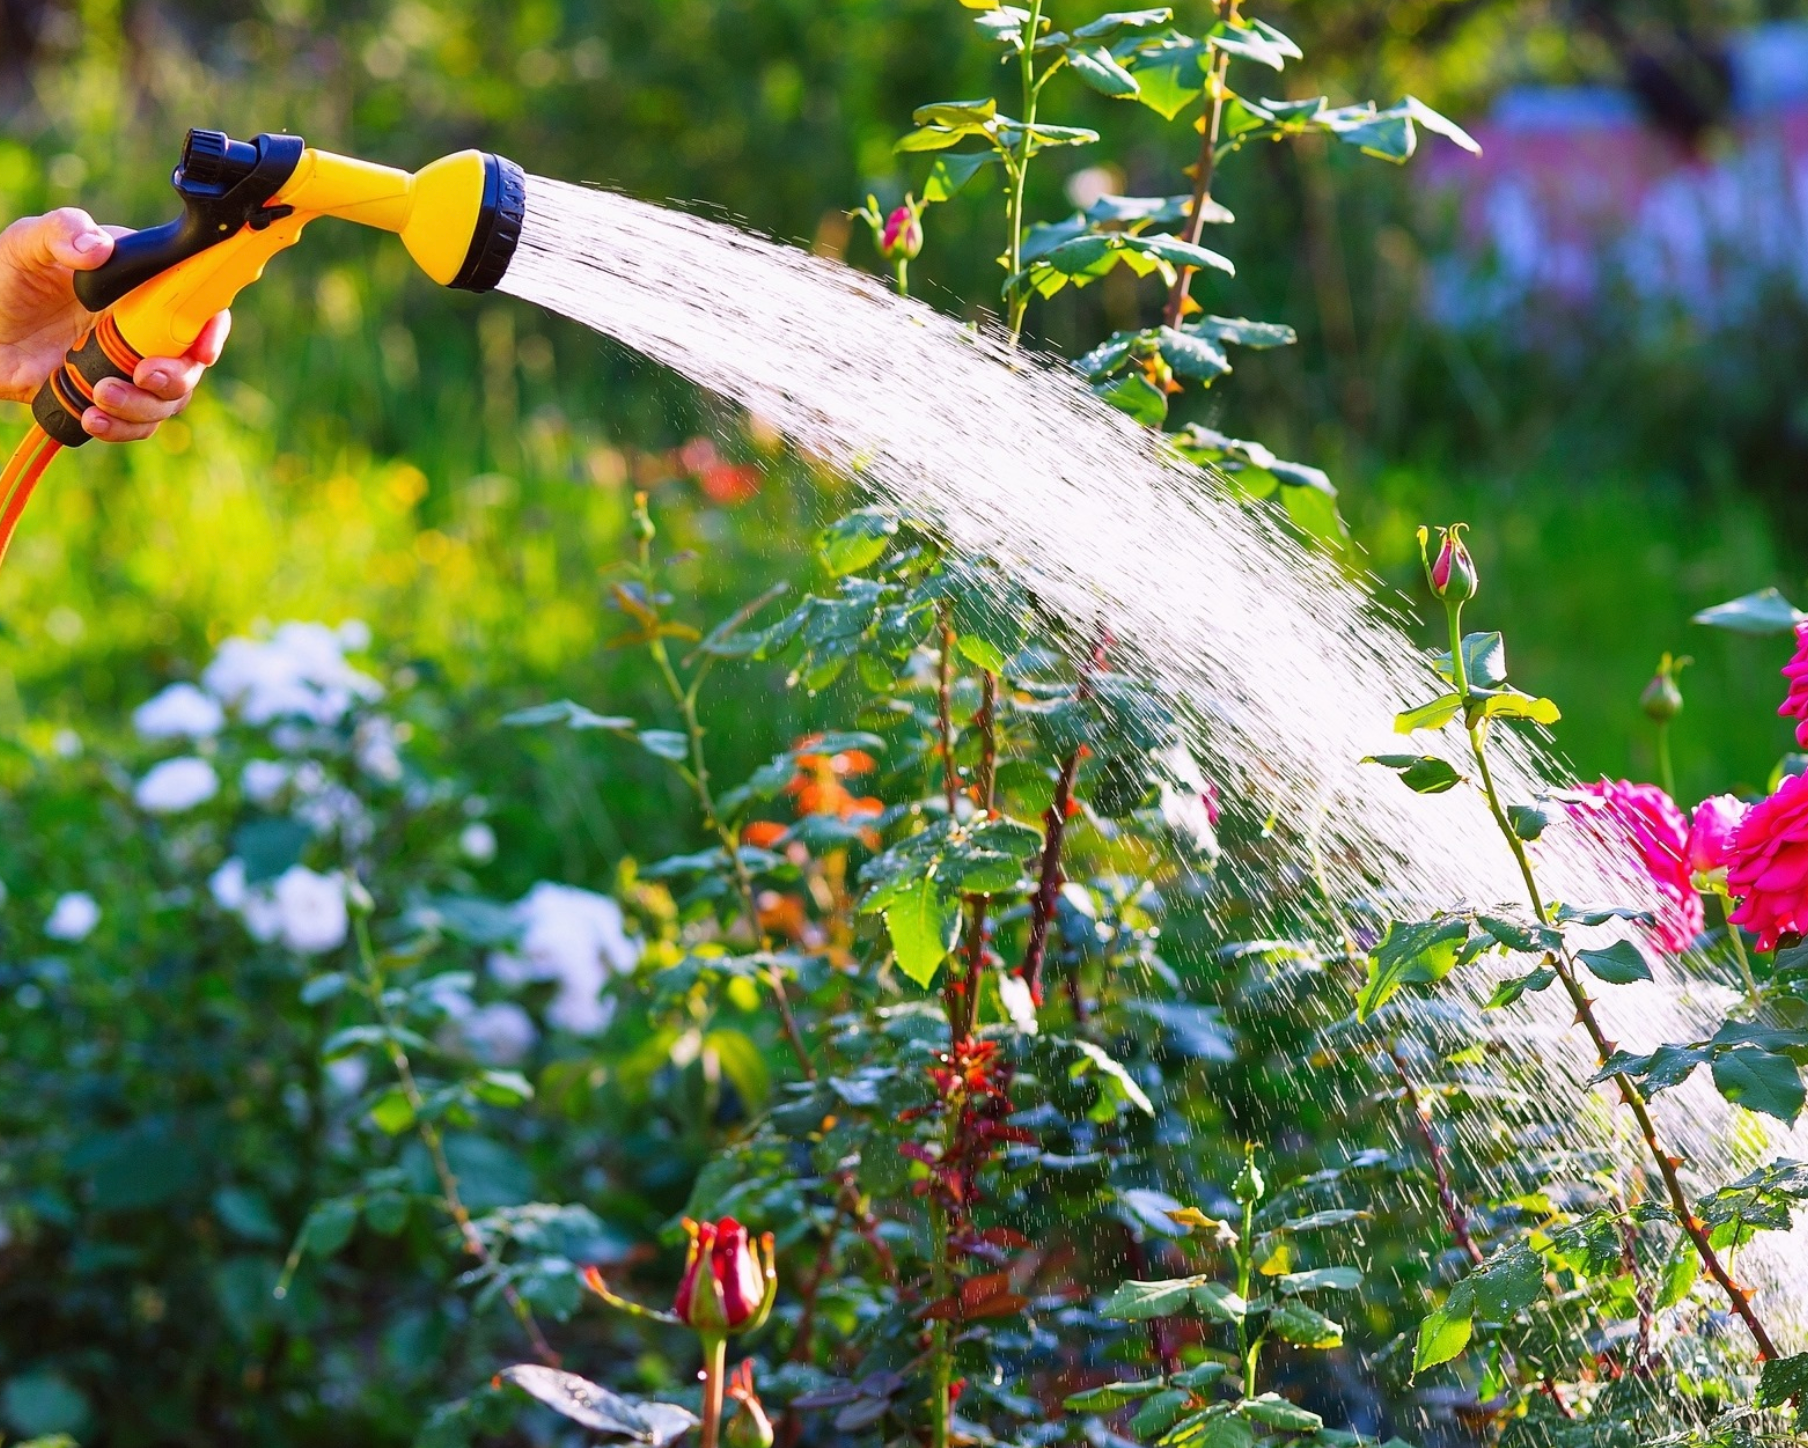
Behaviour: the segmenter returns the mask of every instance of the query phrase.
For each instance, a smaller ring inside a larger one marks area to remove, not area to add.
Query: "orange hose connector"
[[[35,425],[29,429],[0,474],[0,564],[3,562],[20,517],[39,480],[62,446]]]

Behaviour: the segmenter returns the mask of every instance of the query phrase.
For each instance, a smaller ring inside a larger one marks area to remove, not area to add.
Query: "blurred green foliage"
[[[112,875],[150,869],[84,766],[50,764],[60,732],[117,740],[131,707],[258,620],[366,618],[388,659],[432,683],[430,740],[442,767],[488,794],[503,850],[481,883],[502,899],[545,877],[604,886],[623,857],[655,858],[690,841],[686,801],[664,770],[637,750],[496,728],[517,703],[569,695],[654,721],[662,712],[645,672],[603,646],[620,627],[601,568],[623,552],[632,488],[651,489],[686,604],[717,618],[773,580],[807,574],[809,533],[838,488],[681,383],[605,341],[507,300],[437,291],[387,238],[322,224],[243,301],[228,358],[193,411],[152,444],[62,459],[35,503],[0,582],[0,717],[16,799],[3,875],[34,912],[81,883],[33,869],[71,836],[117,836]],[[1419,589],[1412,528],[1461,516],[1477,522],[1485,609],[1513,619],[1518,677],[1564,706],[1561,743],[1584,773],[1653,772],[1638,695],[1662,649],[1694,654],[1674,744],[1685,797],[1763,781],[1790,736],[1773,714],[1783,648],[1690,628],[1691,611],[1770,583],[1803,600],[1808,518],[1795,494],[1808,443],[1794,398],[1808,363],[1763,335],[1628,342],[1607,329],[1555,360],[1507,338],[1463,342],[1425,326],[1414,304],[1449,219],[1417,201],[1412,180],[1328,152],[1278,148],[1242,158],[1218,191],[1237,216],[1237,279],[1215,284],[1214,309],[1293,324],[1300,347],[1249,356],[1197,416],[1332,472],[1368,564],[1395,587]],[[128,3],[21,4],[0,2],[0,218],[76,201],[106,220],[149,225],[170,210],[164,180],[186,125],[296,131],[325,146],[408,167],[469,144],[503,151],[535,171],[717,210],[868,267],[877,260],[844,215],[871,189],[888,203],[922,181],[890,149],[925,96],[986,91],[989,56],[952,0],[664,0],[660,3]],[[304,1134],[248,1098],[269,1139],[225,1132],[243,1083],[208,1079],[215,1047],[245,1035],[294,979],[253,969],[211,935],[156,1010],[109,1017],[114,990],[198,948],[155,912],[119,942],[118,975],[52,983],[65,1025],[23,1038],[41,1079],[79,1096],[85,1077],[52,1069],[65,1036],[95,1035],[97,1078],[123,1054],[166,1075],[161,1096],[59,1103],[98,1183],[114,1156],[176,1161],[158,1131],[199,1122],[180,1149],[220,1159],[156,1201],[170,1243],[139,1233],[87,1259],[81,1300],[24,1300],[57,1350],[143,1354],[145,1374],[184,1373],[188,1402],[232,1404],[207,1421],[262,1442],[256,1383],[224,1374],[292,1327],[261,1293],[280,1256],[246,1197],[218,1214],[238,1236],[188,1241],[238,1170],[298,1158]],[[1297,86],[1339,100],[1412,91],[1460,116],[1512,80],[1610,78],[1621,63],[1608,39],[1555,0],[1294,0],[1268,12],[1309,54]],[[967,194],[937,209],[913,282],[932,303],[975,314],[996,296],[994,206]],[[707,709],[723,774],[736,778],[808,727],[808,706],[755,672],[729,674]],[[385,1442],[409,1437],[410,1374],[456,1327],[396,1303],[382,1343],[347,1340],[319,1376],[340,1383],[374,1350],[400,1384],[367,1420]],[[1115,281],[1031,309],[1032,334],[1056,349],[1154,317],[1155,293]],[[1180,190],[1184,129],[1112,110],[1108,164],[1137,192]],[[669,1168],[628,1210],[650,1228],[679,1205],[701,1145],[661,1121],[620,1147]],[[753,500],[714,499],[677,449],[699,433],[768,470]],[[2,1410],[19,1422],[80,1423],[61,1377],[14,1378]],[[253,1182],[288,1225],[331,1182],[332,1162]],[[188,1364],[159,1362],[154,1327],[174,1312],[219,1324]],[[584,1082],[567,1114],[594,1140],[626,1131]],[[192,1424],[150,1422],[137,1442],[223,1441]],[[1031,215],[1064,214],[1059,167],[1036,179]],[[1053,121],[1089,124],[1111,103],[1082,97]],[[446,1243],[422,1231],[405,1250],[445,1266]],[[1759,18],[1757,4],[1701,7],[1709,22]],[[266,1048],[307,1062],[316,1043],[282,1038]],[[1284,1099],[1295,1086],[1278,1071],[1251,1091]],[[162,1251],[184,1254],[178,1280],[156,1277]],[[652,1353],[638,1365],[649,1386],[672,1376]],[[225,999],[216,982],[229,961],[244,989]],[[299,1288],[292,1314],[329,1311]],[[0,446],[24,424],[0,418]]]

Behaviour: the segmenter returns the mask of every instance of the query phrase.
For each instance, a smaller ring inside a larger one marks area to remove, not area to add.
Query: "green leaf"
[[[663,1448],[687,1436],[698,1421],[687,1409],[668,1403],[634,1403],[594,1383],[570,1373],[537,1365],[518,1365],[503,1369],[499,1376],[561,1414],[596,1433]]]
[[[1093,1042],[1075,1039],[1068,1043],[1081,1057],[1070,1068],[1070,1075],[1076,1080],[1095,1070],[1109,1083],[1112,1095],[1151,1116],[1155,1114],[1154,1104],[1126,1068]]]
[[[1769,1360],[1763,1365],[1755,1403],[1762,1408],[1780,1408],[1794,1400],[1808,1396],[1808,1352],[1788,1357]]]
[[[409,1129],[415,1122],[415,1111],[403,1089],[397,1086],[388,1089],[373,1104],[369,1113],[371,1119],[386,1135],[395,1136]]]
[[[1300,1346],[1318,1349],[1338,1347],[1343,1341],[1343,1329],[1339,1323],[1293,1299],[1279,1303],[1270,1314],[1270,1330],[1286,1340]]]
[[[1471,1277],[1475,1313],[1486,1320],[1505,1323],[1542,1296],[1545,1290],[1545,1271],[1542,1258],[1521,1243],[1509,1248],[1492,1259]]]
[[[1693,615],[1692,622],[1748,635],[1761,636],[1792,633],[1797,624],[1808,619],[1808,614],[1799,610],[1774,588],[1765,588],[1734,600],[1705,609]]]
[[[934,163],[924,187],[924,201],[929,202],[944,202],[953,197],[982,169],[995,163],[999,158],[994,150],[941,156]]]
[[[643,729],[635,736],[642,747],[659,758],[678,763],[684,763],[689,755],[689,742],[686,736],[679,731],[664,729]]]
[[[1173,1374],[1170,1380],[1177,1386],[1197,1391],[1209,1387],[1227,1375],[1229,1368],[1224,1362],[1207,1360],[1187,1369]]]
[[[341,994],[348,986],[348,979],[343,972],[329,972],[309,979],[303,986],[299,994],[301,1004],[311,1006]]]
[[[1471,725],[1485,719],[1525,719],[1546,726],[1556,723],[1561,717],[1560,711],[1554,701],[1509,689],[1496,693],[1472,693],[1466,719]]]
[[[997,118],[996,100],[991,98],[930,103],[913,110],[912,122],[919,126],[939,126],[964,129],[982,129]]]
[[[1666,1257],[1662,1270],[1655,1305],[1661,1311],[1677,1305],[1687,1296],[1700,1274],[1701,1262],[1697,1249],[1688,1235],[1679,1231]]]
[[[1118,380],[1100,394],[1105,400],[1145,426],[1157,427],[1166,419],[1168,405],[1167,395],[1148,381],[1138,372]]]
[[[1167,120],[1172,120],[1188,105],[1201,97],[1205,82],[1210,52],[1202,41],[1171,34],[1157,42],[1140,44],[1128,57],[1120,54],[1119,58],[1139,83],[1137,99]]]
[[[1070,1411],[1092,1413],[1108,1413],[1164,1388],[1166,1384],[1161,1377],[1108,1384],[1068,1396],[1063,1405]]]
[[[1541,992],[1557,980],[1556,970],[1546,967],[1540,967],[1523,976],[1499,983],[1484,1008],[1497,1009],[1513,1005],[1527,992]]]
[[[1140,89],[1136,78],[1127,71],[1103,47],[1083,48],[1068,48],[1065,53],[1069,67],[1092,89],[1112,98],[1126,99],[1135,97]]]
[[[1468,634],[1461,642],[1466,679],[1471,688],[1494,689],[1505,684],[1508,676],[1504,640],[1499,632]],[[1435,662],[1439,673],[1449,680],[1452,676],[1449,651],[1437,655]]]
[[[633,728],[634,721],[627,717],[602,715],[570,700],[562,700],[557,702],[518,710],[503,717],[502,724],[513,727],[527,727],[553,723],[563,723],[573,730],[605,730],[618,731]]]
[[[1421,1323],[1416,1342],[1413,1369],[1416,1373],[1453,1359],[1467,1346],[1473,1331],[1473,1290],[1466,1280],[1453,1290],[1442,1307],[1427,1316]]]
[[[1221,254],[1176,236],[1166,235],[1137,235],[1123,238],[1125,245],[1150,255],[1159,257],[1177,266],[1219,270],[1229,275],[1235,275],[1235,265]]]
[[[310,1211],[301,1230],[300,1243],[303,1250],[314,1255],[325,1257],[337,1253],[349,1240],[358,1218],[360,1207],[357,1197],[341,1197],[318,1202]]]
[[[524,1075],[516,1071],[498,1070],[485,1070],[470,1082],[473,1095],[487,1104],[503,1107],[518,1106],[531,1100],[534,1095],[534,1088]]]
[[[1292,1295],[1325,1290],[1338,1291],[1349,1291],[1357,1289],[1363,1281],[1363,1273],[1358,1269],[1346,1266],[1334,1266],[1281,1275],[1275,1285],[1281,1294]]]
[[[1804,1106],[1804,1089],[1798,1066],[1786,1057],[1750,1046],[1739,1046],[1717,1055],[1711,1064],[1714,1083],[1724,1098],[1748,1110],[1768,1115],[1792,1125]]]
[[[1249,1309],[1244,1299],[1226,1284],[1209,1280],[1193,1279],[1196,1283],[1192,1295],[1193,1306],[1209,1320],[1234,1324],[1242,1321]]]
[[[1236,1404],[1233,1411],[1247,1419],[1290,1432],[1313,1432],[1323,1427],[1323,1418],[1316,1413],[1285,1400],[1277,1394],[1270,1392],[1255,1398],[1245,1399]]]
[[[1449,790],[1464,777],[1444,759],[1420,755],[1381,755],[1366,757],[1362,762],[1376,763],[1397,771],[1402,782],[1415,792],[1423,794],[1436,794]]]
[[[1172,18],[1172,10],[1166,7],[1107,13],[1075,29],[1073,35],[1075,39],[1090,41],[1103,40],[1127,29],[1146,29],[1165,24]]]
[[[1537,840],[1553,820],[1554,815],[1542,805],[1512,805],[1507,808],[1508,819],[1515,835],[1523,841],[1530,842]]]
[[[1653,978],[1649,964],[1636,944],[1623,938],[1604,948],[1581,950],[1576,955],[1595,977],[1609,984],[1625,984]]]
[[[1194,1290],[1203,1279],[1195,1277],[1144,1282],[1134,1281],[1121,1283],[1101,1307],[1101,1315],[1110,1319],[1136,1321],[1177,1314],[1191,1303]]]
[[[1428,703],[1398,714],[1395,720],[1396,733],[1407,734],[1423,729],[1433,729],[1441,727],[1459,713],[1463,706],[1461,697],[1452,691]]]
[[[1249,321],[1244,319],[1209,315],[1197,318],[1183,326],[1183,330],[1195,335],[1208,336],[1220,342],[1230,343],[1255,349],[1264,349],[1295,344],[1298,336],[1292,327],[1281,324]]]
[[[1364,1021],[1389,1000],[1404,985],[1410,983],[1432,983],[1443,978],[1455,966],[1459,952],[1469,937],[1469,921],[1459,917],[1411,924],[1392,923],[1370,958],[1368,977],[1357,998],[1358,1017]]]
[[[827,525],[818,535],[817,546],[831,575],[837,577],[857,572],[883,555],[899,528],[897,517],[882,509],[865,508],[848,514]]]
[[[1141,1439],[1152,1439],[1158,1437],[1172,1427],[1185,1412],[1191,1400],[1191,1394],[1182,1389],[1164,1389],[1145,1400],[1131,1421],[1130,1428]]]
[[[962,915],[957,901],[944,898],[934,877],[926,875],[909,883],[885,908],[884,917],[900,970],[926,990],[956,940]]]
[[[1424,129],[1450,140],[1461,148],[1475,155],[1480,155],[1482,148],[1463,128],[1412,96],[1407,96],[1401,103],[1411,120]],[[1269,28],[1257,20],[1256,24],[1265,30]]]
[[[1221,21],[1208,33],[1206,39],[1211,48],[1241,58],[1258,62],[1278,71],[1282,69],[1289,52],[1262,32],[1248,26]]]

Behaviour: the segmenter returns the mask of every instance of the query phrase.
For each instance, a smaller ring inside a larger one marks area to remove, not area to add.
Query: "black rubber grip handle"
[[[163,225],[117,239],[108,261],[92,271],[77,273],[74,286],[78,298],[89,311],[101,312],[139,286],[193,256],[234,236],[247,224],[259,229],[288,210],[266,205],[295,171],[306,145],[299,137],[261,134],[254,143],[237,143],[216,132],[192,132],[172,181],[185,206],[183,216]],[[191,177],[189,163],[200,137],[214,137],[221,147],[255,158],[239,166],[223,165],[217,156],[207,153],[208,164]]]
[[[130,382],[142,357],[120,335],[110,316],[105,316],[77,344],[37,393],[32,406],[34,419],[49,436],[67,448],[79,448],[91,439],[82,425],[82,418],[99,383],[110,378]]]

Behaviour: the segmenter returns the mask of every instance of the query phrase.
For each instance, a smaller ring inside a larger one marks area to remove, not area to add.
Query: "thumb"
[[[58,209],[39,217],[20,220],[0,235],[17,265],[42,268],[63,267],[78,271],[92,270],[105,262],[113,251],[113,239],[85,210],[70,207]]]

